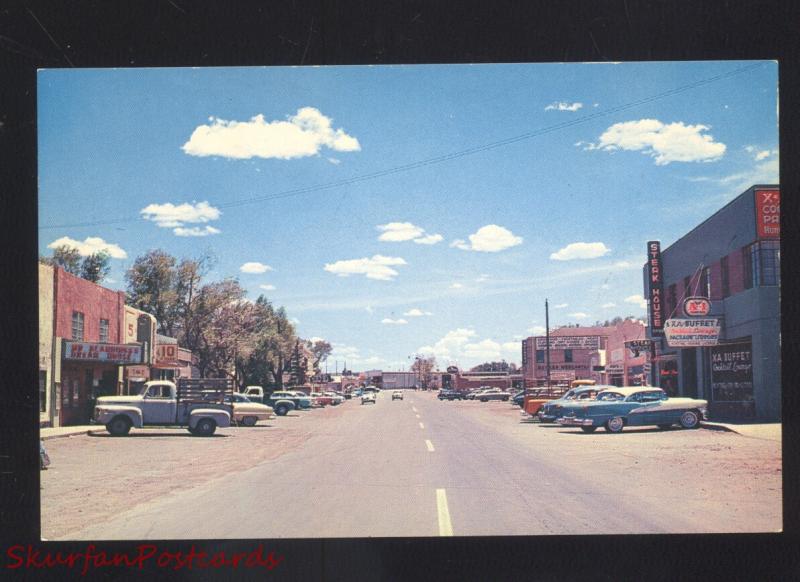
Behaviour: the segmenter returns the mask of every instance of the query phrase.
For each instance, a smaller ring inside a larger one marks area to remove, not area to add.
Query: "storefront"
[[[82,342],[63,340],[61,368],[61,399],[60,422],[61,426],[88,424],[97,397],[117,394],[121,365],[141,362],[143,352],[141,345]]]

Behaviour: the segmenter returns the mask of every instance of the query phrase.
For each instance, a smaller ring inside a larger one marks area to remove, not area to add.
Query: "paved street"
[[[130,438],[85,435],[47,441],[53,468],[42,473],[42,535],[48,539],[121,539],[342,537],[750,532],[781,530],[781,443],[712,430],[679,430],[627,429],[621,434],[585,434],[576,429],[520,422],[519,409],[503,402],[439,402],[433,393],[408,391],[403,401],[392,401],[389,392],[380,393],[377,404],[361,406],[356,399],[342,405],[275,418],[262,427],[225,429],[210,439],[189,437],[185,430],[136,430]]]

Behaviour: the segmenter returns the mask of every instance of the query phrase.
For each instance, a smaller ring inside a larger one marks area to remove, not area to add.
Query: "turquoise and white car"
[[[618,387],[601,390],[594,401],[566,403],[561,407],[561,417],[557,419],[558,423],[565,426],[578,426],[585,432],[590,433],[602,426],[607,432],[617,433],[622,431],[625,426],[638,426],[655,425],[662,429],[667,429],[676,424],[687,429],[698,428],[700,420],[706,420],[707,408],[707,400],[678,397],[671,398],[660,388],[642,386],[638,387]]]

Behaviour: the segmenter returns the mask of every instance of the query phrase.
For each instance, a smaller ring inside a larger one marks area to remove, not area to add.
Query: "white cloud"
[[[292,317],[291,319],[290,317],[290,322],[295,325],[300,324],[300,320],[298,318],[294,317]]]
[[[382,324],[399,325],[404,325],[408,323],[408,321],[402,318],[398,319],[384,318],[381,322]]]
[[[242,264],[240,268],[241,272],[249,274],[261,274],[272,270],[271,266],[258,262],[247,262]]]
[[[276,289],[276,287],[274,285],[270,284],[261,284],[263,285],[259,285],[259,288],[267,291],[271,291]]]
[[[178,236],[205,236],[220,233],[218,229],[208,226],[204,229],[194,228],[184,228],[185,224],[204,224],[219,219],[221,213],[219,209],[211,206],[207,201],[196,203],[184,203],[176,205],[171,203],[159,204],[151,204],[142,209],[140,213],[144,219],[154,222],[161,228],[174,228],[173,232]]]
[[[177,227],[172,230],[176,236],[187,237],[201,237],[220,233],[220,230],[208,225],[203,228],[197,227],[186,228],[184,227]]]
[[[616,304],[613,302],[607,302],[602,305],[602,309],[603,307],[604,309],[616,307]]]
[[[417,244],[432,245],[442,241],[444,237],[440,234],[430,234],[423,237],[413,239],[413,242]]]
[[[654,158],[656,165],[664,165],[674,162],[709,162],[719,160],[726,152],[726,145],[715,141],[711,134],[703,133],[711,128],[703,124],[689,125],[679,122],[667,124],[655,119],[641,119],[641,120],[618,123],[611,126],[601,135],[597,144],[583,144],[586,150],[596,150],[613,151],[618,150],[639,151]]]
[[[427,234],[424,229],[409,222],[392,222],[383,225],[379,225],[375,228],[383,233],[378,238],[379,241],[390,242],[397,242],[412,241],[418,244],[431,245],[435,244],[444,239],[441,234]]]
[[[341,160],[340,160],[336,158],[330,158],[330,157],[326,159],[332,164],[337,165],[341,163]]]
[[[624,269],[631,267],[633,265],[628,261],[623,261],[617,261],[612,265],[617,268]]]
[[[569,244],[558,251],[550,255],[551,260],[563,261],[581,259],[590,259],[602,257],[610,253],[611,249],[607,248],[603,242],[594,242],[590,243],[582,242],[576,242]]]
[[[314,343],[321,341],[327,341],[323,338],[318,336],[312,336],[314,337],[308,338],[308,340],[309,342]]]
[[[568,316],[573,318],[580,319],[584,319],[589,317],[587,313],[581,312],[575,312],[573,313],[569,313]]]
[[[518,359],[520,355],[521,345],[519,341],[499,342],[489,338],[477,341],[475,330],[464,328],[459,328],[448,333],[431,346],[423,346],[417,350],[423,354],[436,356],[440,361],[465,360],[465,364],[471,365],[489,360],[512,359]]]
[[[547,334],[546,333],[546,328],[543,326],[538,326],[538,325],[530,328],[529,327],[527,331],[534,336]]]
[[[569,304],[567,303],[560,303],[562,304],[557,304],[552,307],[555,309],[562,309],[568,307]]]
[[[638,305],[642,309],[647,309],[647,302],[641,294],[637,294],[635,295],[630,295],[624,299],[624,302]]]
[[[457,283],[452,283],[449,288],[452,289],[462,289],[463,287],[464,286],[460,283],[455,282]]]
[[[404,316],[415,317],[429,316],[433,313],[426,311],[424,311],[418,308],[413,308],[403,314]]]
[[[769,150],[764,150],[757,153],[756,153],[754,157],[755,161],[760,161],[768,157],[773,153]]]
[[[77,250],[81,256],[87,256],[104,251],[110,258],[123,259],[127,258],[127,253],[118,245],[114,243],[108,243],[99,237],[87,237],[83,242],[64,236],[50,243],[47,248],[55,249],[60,246],[65,246]]]
[[[432,346],[426,346],[420,347],[418,351],[425,354],[435,355],[436,357],[445,359],[458,357],[461,353],[463,348],[476,333],[474,330],[465,328],[459,328],[448,332]]]
[[[316,155],[323,146],[338,152],[360,151],[360,144],[356,138],[347,134],[343,129],[333,129],[331,120],[314,107],[305,107],[298,110],[296,115],[288,116],[286,121],[275,121],[267,122],[261,113],[244,122],[223,120],[213,117],[209,118],[210,123],[198,126],[181,149],[186,153],[195,156],[218,156],[235,159],[266,158],[290,159]]]
[[[399,273],[391,266],[404,265],[408,264],[404,259],[397,257],[390,257],[379,255],[374,255],[373,257],[347,260],[340,260],[333,263],[325,264],[324,270],[335,274],[338,276],[345,277],[355,274],[364,275],[369,279],[384,280],[393,280]]]
[[[518,245],[523,242],[523,238],[515,235],[509,230],[503,227],[492,224],[481,227],[476,233],[469,235],[469,244],[461,239],[454,240],[449,246],[465,250],[484,252],[498,252]]]
[[[583,104],[580,102],[575,102],[571,104],[564,102],[555,102],[545,107],[545,111],[551,110],[566,111],[570,111],[574,112],[582,108]]]

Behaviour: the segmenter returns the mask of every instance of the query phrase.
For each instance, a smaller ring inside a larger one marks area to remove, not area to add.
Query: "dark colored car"
[[[437,396],[438,400],[463,400],[463,395],[461,392],[453,390],[441,390]]]
[[[551,423],[556,421],[556,419],[562,416],[562,411],[564,404],[580,400],[593,400],[599,391],[615,387],[607,385],[588,385],[584,386],[579,386],[571,389],[559,398],[543,404],[537,415],[541,422]]]

